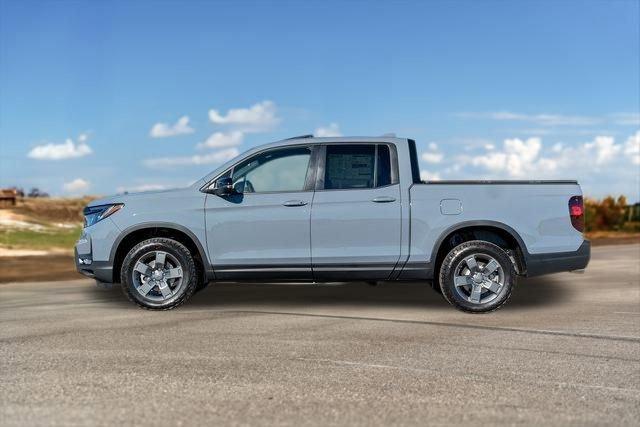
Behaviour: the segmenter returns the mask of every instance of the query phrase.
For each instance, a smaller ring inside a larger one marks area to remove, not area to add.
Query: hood
[[[198,190],[202,184],[201,180],[200,180],[188,187],[162,190],[155,190],[127,193],[129,192],[105,197],[91,201],[87,206],[89,207],[117,203],[124,203],[125,205],[129,201],[140,201],[146,199],[162,199],[164,196],[171,197],[180,193],[198,191]]]

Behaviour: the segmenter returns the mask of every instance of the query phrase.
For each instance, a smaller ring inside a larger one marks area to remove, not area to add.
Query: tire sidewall
[[[193,258],[188,249],[180,243],[171,239],[161,238],[153,238],[144,241],[138,244],[131,249],[123,261],[121,271],[121,280],[123,289],[129,298],[137,304],[145,308],[156,309],[168,309],[177,306],[193,293],[198,283],[198,279]],[[181,266],[183,273],[183,282],[179,292],[168,299],[160,302],[147,299],[142,296],[137,290],[133,281],[133,274],[134,268],[138,260],[143,256],[151,251],[162,251],[170,254],[177,259]]]
[[[442,293],[446,300],[457,308],[464,311],[475,313],[481,313],[496,310],[506,303],[510,296],[516,280],[516,273],[512,261],[508,255],[503,249],[496,245],[485,241],[470,241],[461,244],[452,249],[443,261],[440,269],[439,280]],[[475,304],[465,299],[456,292],[454,281],[455,268],[462,260],[473,254],[485,254],[495,259],[501,266],[504,273],[504,284],[497,298],[489,302],[482,304]]]

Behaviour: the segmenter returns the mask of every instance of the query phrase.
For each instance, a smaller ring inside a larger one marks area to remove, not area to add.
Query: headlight
[[[86,207],[83,212],[84,216],[84,228],[88,227],[115,213],[121,209],[125,204],[110,204],[108,205],[102,205],[98,206]]]

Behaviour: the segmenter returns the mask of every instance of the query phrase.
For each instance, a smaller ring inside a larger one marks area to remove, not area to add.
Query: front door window
[[[273,150],[258,154],[235,167],[232,176],[235,190],[241,193],[264,193],[304,191],[307,178],[308,168],[311,152],[307,147],[295,147],[291,148]]]

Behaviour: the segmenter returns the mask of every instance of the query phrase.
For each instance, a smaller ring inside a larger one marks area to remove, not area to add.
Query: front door
[[[205,207],[208,252],[212,261],[216,278],[224,280],[261,279],[286,280],[311,280],[310,227],[310,214],[313,195],[314,173],[310,166],[311,150],[307,145],[269,150],[259,153],[239,163],[223,175],[232,177],[236,194],[224,197],[208,194]]]
[[[311,214],[312,267],[315,280],[323,281],[352,279],[357,280],[383,280],[388,278],[399,260],[401,243],[401,197],[397,169],[397,158],[394,146],[385,144],[342,144],[323,146],[320,158],[318,176]]]

